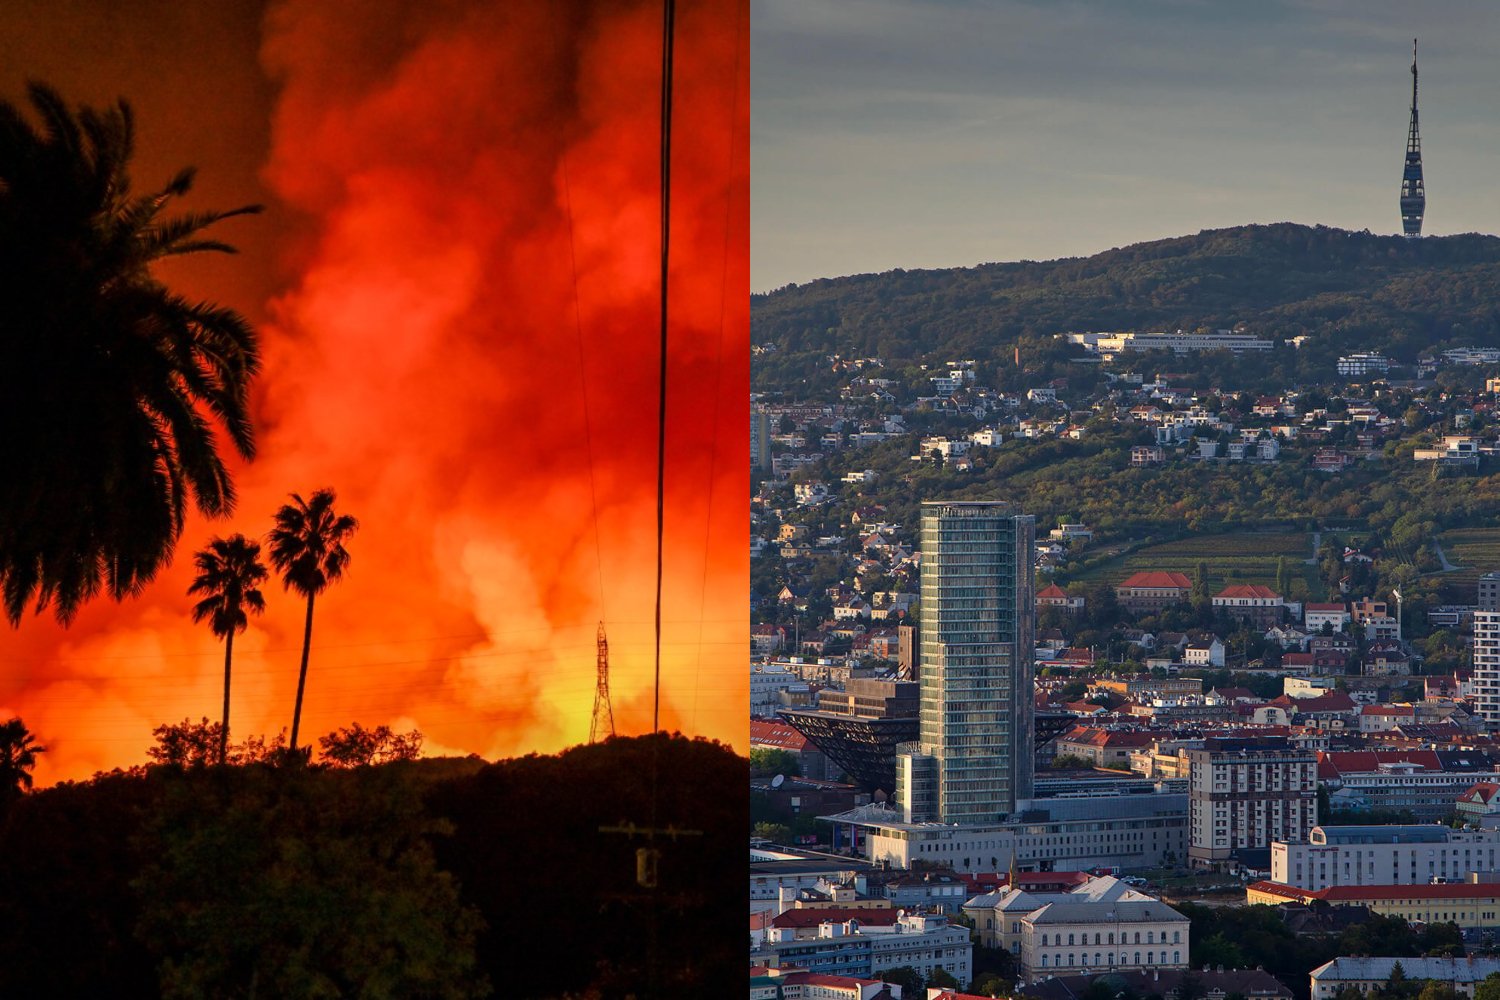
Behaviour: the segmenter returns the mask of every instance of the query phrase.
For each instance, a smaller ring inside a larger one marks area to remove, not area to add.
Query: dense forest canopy
[[[1407,362],[1428,350],[1467,345],[1500,346],[1500,237],[1475,234],[1409,240],[1399,237],[1285,223],[1230,228],[1118,248],[1084,258],[987,264],[966,268],[891,272],[819,280],[752,296],[752,344],[776,346],[776,353],[757,357],[752,385],[758,389],[790,389],[827,354],[907,359],[991,357],[1024,341],[1074,331],[1246,328],[1247,332],[1275,340],[1310,334],[1308,361],[1322,363],[1343,352],[1375,349]]]

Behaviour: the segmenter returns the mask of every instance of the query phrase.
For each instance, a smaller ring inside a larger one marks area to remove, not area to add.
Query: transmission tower
[[[1420,238],[1425,208],[1425,194],[1418,123],[1417,96],[1418,73],[1416,58],[1416,38],[1413,42],[1413,61],[1411,67],[1413,86],[1408,138],[1400,201],[1404,235],[1408,238]]]
[[[595,743],[602,738],[613,737],[615,733],[612,709],[610,700],[608,674],[609,670],[608,655],[608,644],[603,621],[598,624],[597,637],[597,670],[596,693],[593,709],[590,731],[589,744]]]

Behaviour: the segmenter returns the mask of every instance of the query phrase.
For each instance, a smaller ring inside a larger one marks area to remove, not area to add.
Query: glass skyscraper
[[[1016,810],[1017,802],[1033,795],[1035,536],[1034,518],[1004,502],[928,502],[922,503],[920,626],[920,731],[918,753],[934,762],[936,774],[936,814],[920,817],[950,823],[991,823]]]

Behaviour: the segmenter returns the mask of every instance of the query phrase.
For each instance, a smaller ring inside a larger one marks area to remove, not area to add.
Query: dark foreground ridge
[[[499,761],[441,758],[350,769],[265,765],[189,768],[166,766],[109,774],[23,796],[0,820],[0,996],[208,996],[535,997],[648,995],[654,923],[657,997],[701,997],[740,972],[743,961],[742,875],[746,761],[721,744],[662,734],[577,747],[560,754]],[[655,824],[703,831],[699,836],[659,839],[659,887],[649,893],[636,884],[637,837],[600,832],[600,826],[650,825],[653,755],[660,772]]]

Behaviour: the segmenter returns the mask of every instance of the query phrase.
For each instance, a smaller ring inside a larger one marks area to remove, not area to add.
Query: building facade
[[[1303,842],[1278,841],[1272,844],[1271,881],[1303,890],[1315,891],[1336,886],[1382,886],[1428,884],[1434,879],[1464,880],[1470,872],[1496,872],[1500,847],[1500,829],[1456,830],[1437,824],[1418,825],[1315,826]]]
[[[1500,572],[1492,572],[1484,573],[1478,580],[1477,595],[1478,609],[1486,611],[1500,611]]]
[[[1015,811],[1017,802],[1031,798],[1033,782],[1034,545],[1034,519],[1001,502],[922,503],[919,736],[920,754],[931,759],[936,772],[936,816],[912,811],[911,820],[937,819],[946,823],[992,823]],[[898,764],[898,801],[902,800],[901,768]]]
[[[1186,575],[1177,572],[1161,571],[1138,572],[1116,586],[1117,602],[1130,613],[1152,612],[1188,600],[1193,585]]]
[[[1314,751],[1300,749],[1285,741],[1246,739],[1207,739],[1204,748],[1184,751],[1189,763],[1189,858],[1199,868],[1225,864],[1244,852],[1270,849],[1274,841],[1305,841],[1317,820],[1317,763]]]
[[[1492,726],[1500,723],[1500,611],[1477,611],[1474,616],[1473,633],[1473,677],[1475,713]]]
[[[1340,956],[1310,972],[1310,991],[1312,1000],[1331,1000],[1346,988],[1353,988],[1362,993],[1385,989],[1397,964],[1401,964],[1404,975],[1409,981],[1430,980],[1452,985],[1457,996],[1473,997],[1476,985],[1490,975],[1500,971],[1500,958],[1488,956],[1448,957],[1422,957]]]
[[[1082,902],[1053,902],[1022,919],[1020,956],[1023,976],[1030,977],[1049,974],[1104,973],[1116,970],[1163,968],[1187,968],[1190,919],[1158,900],[1124,900],[1104,906]]]

